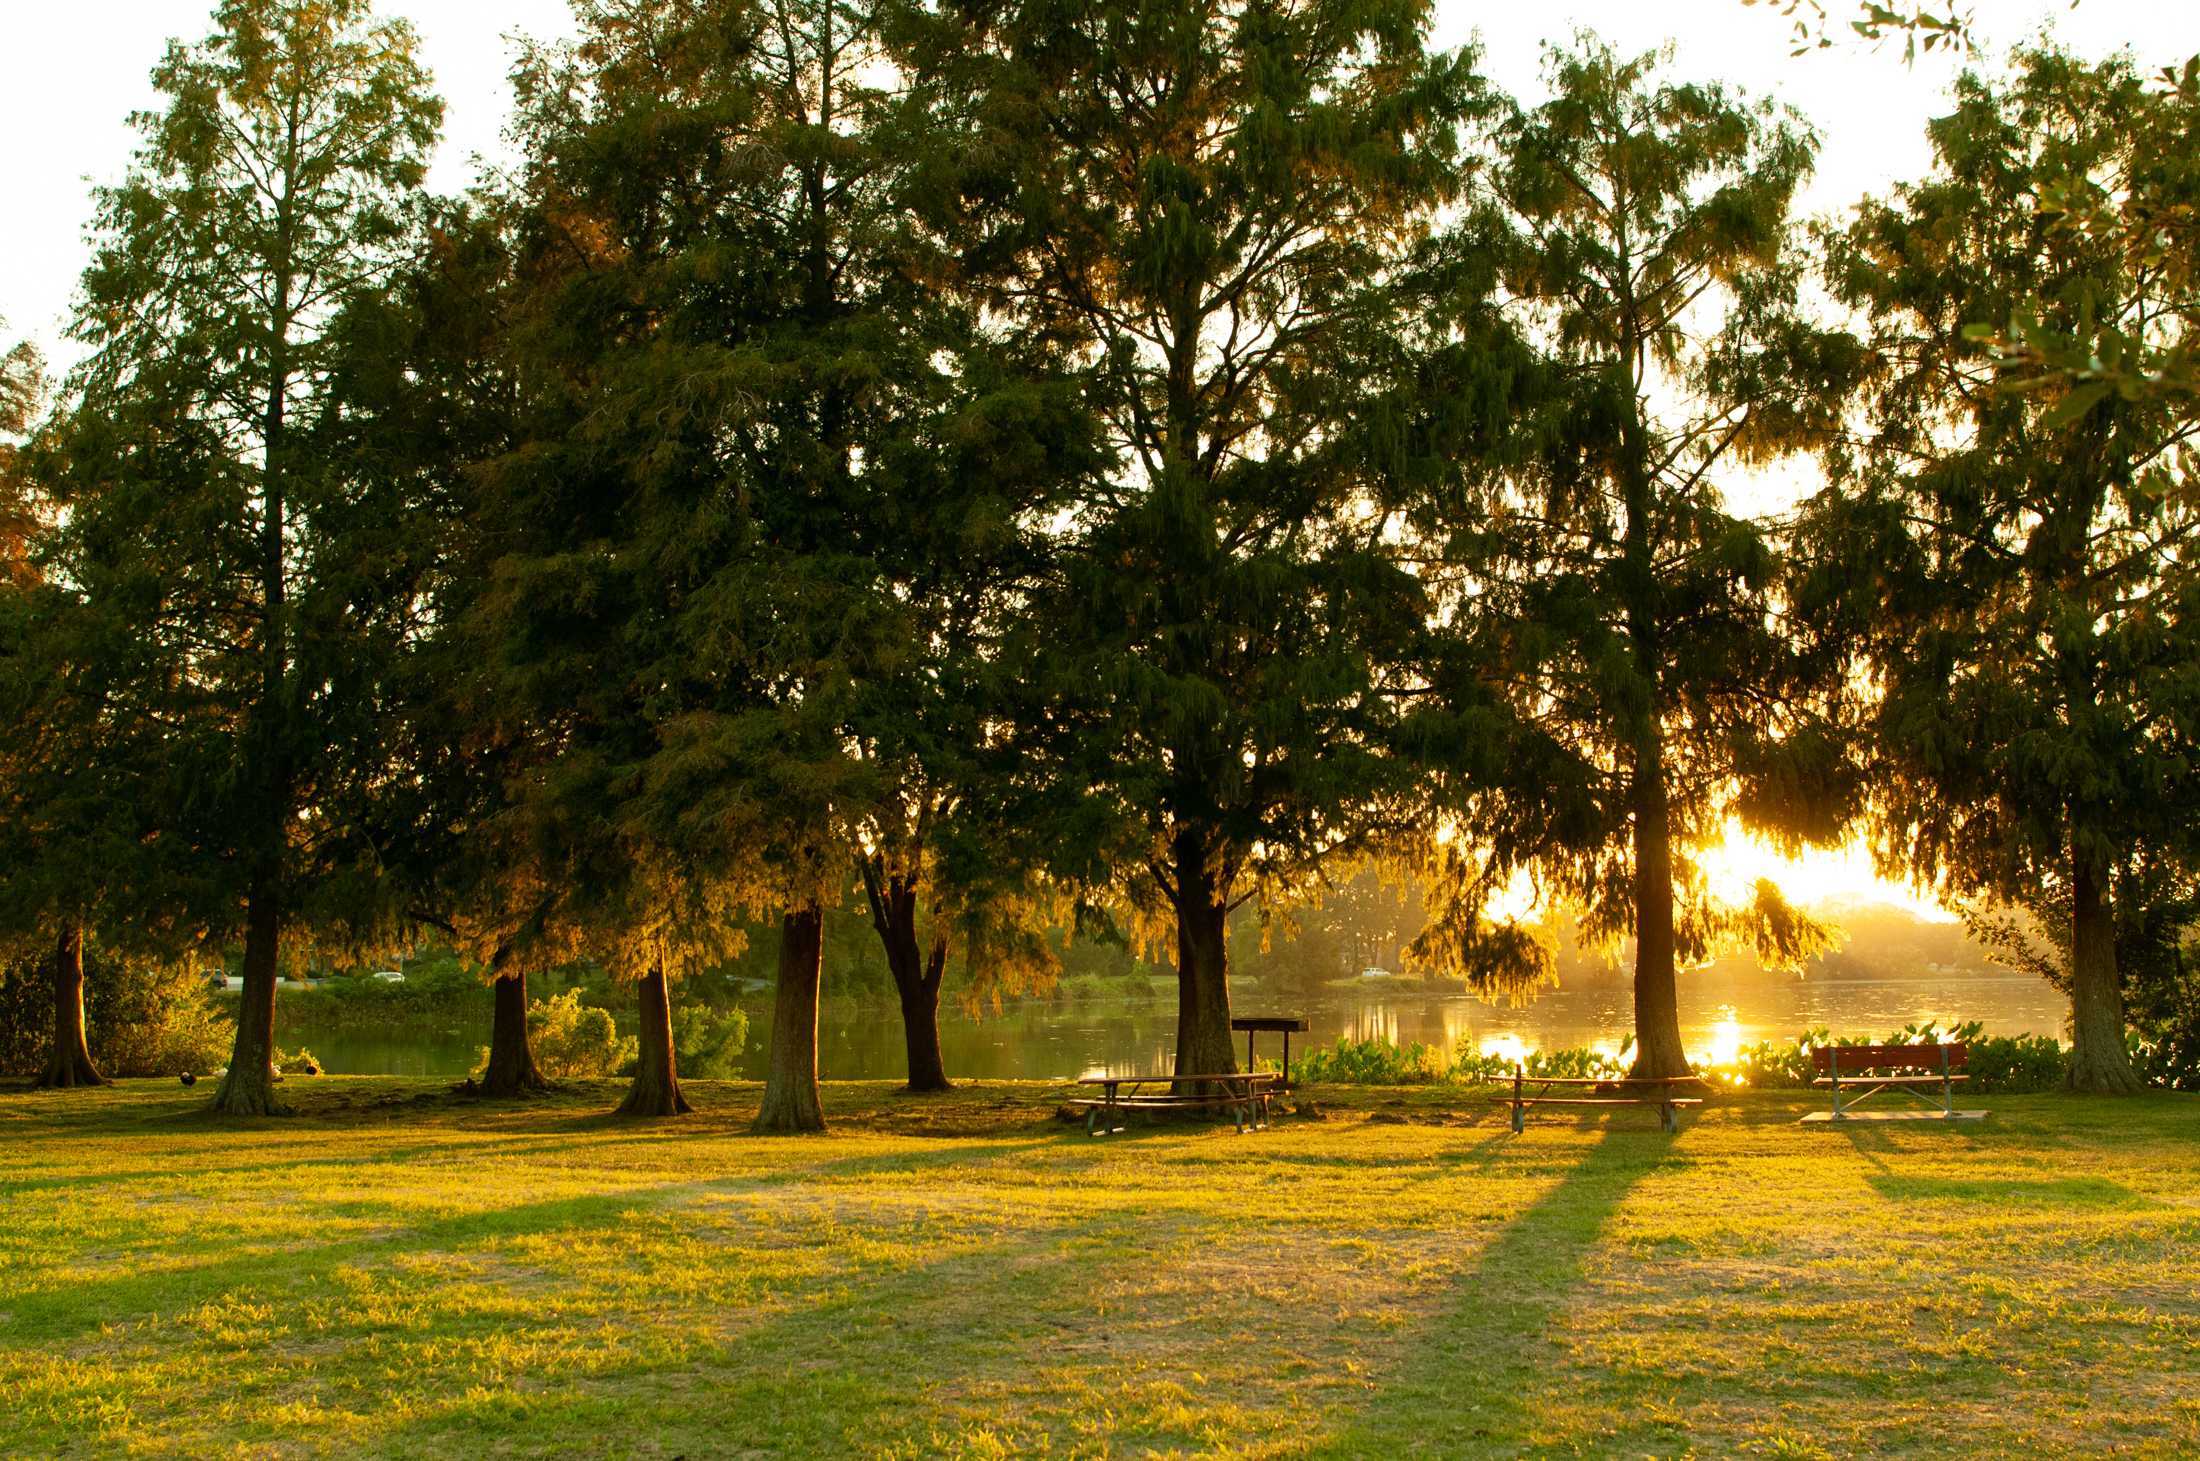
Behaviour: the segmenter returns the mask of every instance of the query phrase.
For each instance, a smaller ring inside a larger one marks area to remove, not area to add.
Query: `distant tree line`
[[[450,939],[496,984],[488,1090],[540,1086],[527,1038],[528,974],[585,957],[633,985],[640,1021],[629,1114],[678,1114],[673,991],[766,926],[779,941],[764,1130],[815,1130],[823,912],[854,886],[898,990],[912,1089],[944,1088],[936,1015],[951,960],[1004,991],[1051,979],[1060,928],[1108,929],[1175,963],[1180,1073],[1232,1070],[1228,926],[1240,909],[1285,922],[1378,865],[1428,891],[1410,959],[1493,993],[1546,983],[1556,951],[1515,913],[1522,887],[1578,910],[1584,938],[1633,944],[1636,1074],[1682,1074],[1678,971],[1735,945],[1793,966],[1827,941],[1771,884],[1722,902],[1699,861],[1734,819],[1786,849],[1866,835],[1886,872],[2046,929],[2072,1000],[2073,1086],[2126,1091],[2127,931],[2193,908],[2200,669],[2192,394],[2177,383],[2193,325],[2194,78],[2032,47],[1956,86],[1928,174],[1815,229],[1794,216],[1817,140],[1799,116],[1582,35],[1547,55],[1548,100],[1525,106],[1429,40],[1419,1],[576,0],[577,40],[521,52],[511,166],[460,198],[424,188],[442,114],[410,28],[352,0],[222,0],[206,40],[170,46],[126,181],[101,191],[73,332],[84,358],[53,391],[24,351],[0,381],[1,930],[51,961],[54,1085],[100,1081],[84,1040],[83,948],[169,963],[241,953],[244,993],[219,1111],[275,1111],[276,984],[284,969]],[[1783,472],[1819,485],[1778,513],[1744,506]]]

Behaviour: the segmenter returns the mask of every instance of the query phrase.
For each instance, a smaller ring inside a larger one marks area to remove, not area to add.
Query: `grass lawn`
[[[918,1099],[872,1084],[827,1087],[831,1136],[788,1140],[745,1135],[756,1087],[694,1083],[695,1118],[641,1126],[610,1122],[611,1082],[515,1106],[468,1103],[425,1081],[292,1080],[298,1117],[223,1127],[200,1115],[207,1091],[142,1081],[84,1094],[0,1093],[0,1454],[791,1455],[1917,1454],[2106,1451],[2200,1454],[2200,1098],[1982,1098],[1992,1118],[1963,1126],[1797,1127],[1805,1098],[1731,1097],[1664,1137],[1650,1112],[1545,1119],[1514,1137],[1501,1114],[1458,1090],[1315,1091],[1325,1114],[1240,1138],[1228,1127],[1162,1127],[1096,1141],[1051,1119],[1059,1088],[994,1083]]]

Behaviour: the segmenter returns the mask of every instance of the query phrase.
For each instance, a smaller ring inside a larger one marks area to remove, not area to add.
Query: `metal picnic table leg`
[[[1292,1085],[1290,1071],[1290,1030],[1282,1031],[1283,1047],[1283,1073],[1282,1088],[1286,1090],[1291,1089]]]

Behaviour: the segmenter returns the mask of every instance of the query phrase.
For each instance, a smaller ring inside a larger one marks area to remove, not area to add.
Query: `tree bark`
[[[923,968],[906,980],[897,974],[905,1043],[907,1080],[904,1089],[911,1093],[941,1093],[954,1089],[945,1072],[938,1023],[939,1000],[947,948],[944,938],[935,942]]]
[[[638,982],[640,1026],[637,1069],[628,1093],[616,1113],[621,1116],[649,1118],[679,1116],[691,1112],[678,1083],[671,1023],[668,981],[660,965]]]
[[[49,1057],[34,1084],[42,1088],[67,1088],[111,1084],[97,1069],[88,1050],[84,1011],[83,935],[81,924],[65,920],[58,935],[52,970],[53,1014],[53,1042]]]
[[[235,1040],[228,1071],[217,1090],[212,1109],[222,1115],[247,1116],[287,1114],[288,1107],[277,1097],[274,1064],[274,1032],[281,912],[277,896],[265,879],[256,879],[248,897],[242,992]]]
[[[937,1093],[953,1089],[945,1074],[938,1028],[938,1005],[948,946],[945,935],[937,932],[928,956],[920,945],[917,912],[917,889],[913,880],[886,876],[874,862],[865,859],[861,869],[874,928],[878,934],[899,996],[905,1042],[907,1093]]]
[[[775,1008],[766,1085],[754,1130],[768,1133],[818,1132],[825,1129],[817,1072],[818,1025],[822,967],[822,914],[817,905],[789,911],[783,916],[778,964]]]
[[[273,1063],[276,987],[283,916],[282,879],[291,813],[292,784],[285,707],[288,647],[286,556],[287,395],[293,276],[289,268],[291,223],[286,189],[276,247],[280,265],[270,321],[272,342],[263,422],[262,508],[259,526],[260,683],[244,748],[261,774],[249,843],[252,873],[247,898],[242,994],[231,1063],[213,1101],[216,1113],[235,1116],[283,1115],[288,1109],[277,1097]],[[290,121],[290,148],[295,154],[297,122]]]
[[[1669,807],[1659,740],[1654,722],[1645,746],[1638,757],[1634,789],[1633,831],[1636,962],[1634,992],[1636,1050],[1631,1075],[1639,1079],[1664,1079],[1691,1074],[1678,1022],[1676,954]]]
[[[1218,886],[1216,874],[1209,865],[1206,841],[1195,829],[1184,829],[1175,836],[1173,873],[1177,913],[1179,1002],[1175,1074],[1227,1074],[1236,1072],[1231,1034],[1226,931],[1227,890]]]
[[[534,1059],[528,1027],[528,998],[525,971],[521,969],[495,980],[493,1025],[489,1059],[481,1085],[482,1094],[494,1097],[512,1097],[543,1092],[549,1088]]]
[[[2135,1094],[2144,1088],[2129,1059],[2124,1006],[2116,952],[2113,908],[2101,877],[2081,852],[2074,858],[2071,965],[2072,1039],[2067,1084],[2072,1091],[2113,1095]]]

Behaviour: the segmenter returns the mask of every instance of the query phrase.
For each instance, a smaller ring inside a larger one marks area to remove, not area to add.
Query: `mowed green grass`
[[[1052,1119],[1060,1088],[988,1084],[918,1099],[875,1085],[828,1086],[831,1135],[796,1140],[746,1135],[754,1086],[695,1084],[696,1117],[637,1126],[609,1120],[610,1082],[523,1104],[474,1104],[428,1082],[326,1078],[289,1083],[301,1115],[245,1126],[211,1122],[198,1092],[150,1082],[73,1094],[0,1093],[0,1451],[11,1454],[770,1455],[1508,1455],[2200,1453],[2200,1099],[1984,1098],[1992,1118],[1965,1126],[1797,1127],[1804,1098],[1735,1097],[1662,1136],[1651,1112],[1544,1119],[1515,1137],[1500,1113],[1463,1091],[1315,1091],[1325,1114],[1242,1137],[1226,1126],[1166,1126],[1096,1141]]]

